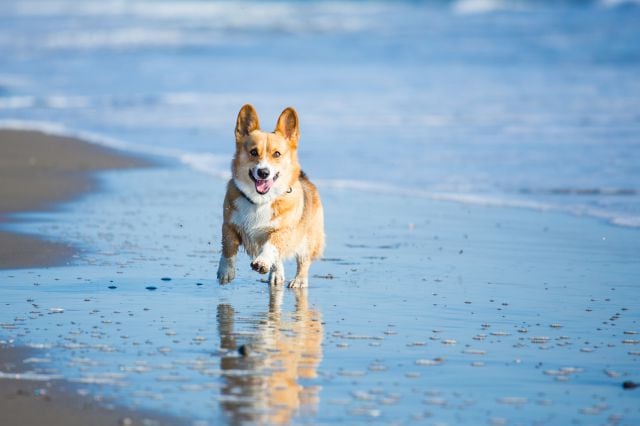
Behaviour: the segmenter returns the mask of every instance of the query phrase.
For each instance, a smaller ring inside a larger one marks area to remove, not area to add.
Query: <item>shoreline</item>
[[[139,157],[118,152],[112,149],[95,145],[73,137],[50,135],[39,131],[0,129],[0,269],[17,269],[33,267],[47,267],[65,264],[78,250],[62,242],[48,241],[45,236],[33,236],[7,230],[7,226],[15,222],[14,215],[27,212],[51,210],[60,204],[82,196],[96,190],[99,184],[94,174],[100,171],[146,167],[152,166],[152,162]]]
[[[0,346],[0,411],[3,417],[2,424],[8,426],[45,424],[55,426],[114,425],[164,425],[181,423],[180,419],[173,419],[144,410],[121,409],[110,402],[81,392],[74,384],[59,378],[55,375],[40,372],[41,368],[32,369],[48,358],[41,351],[24,347]],[[31,378],[8,378],[3,376],[26,374],[30,374]]]
[[[100,188],[95,173],[111,170],[151,167],[153,162],[138,157],[124,154],[112,149],[95,145],[72,137],[49,135],[38,131],[0,129],[0,227],[0,270],[9,269],[39,268],[63,265],[80,250],[64,242],[48,240],[46,235],[33,235],[14,232],[6,228],[17,221],[15,215],[29,212],[53,210],[60,204],[83,196]],[[81,395],[73,384],[62,379],[29,380],[10,376],[26,372],[33,364],[28,365],[24,362],[28,357],[38,356],[38,351],[24,347],[6,346],[0,343],[0,409],[3,414],[3,425],[44,424],[69,426],[90,424],[99,425],[140,424],[174,424],[179,421],[150,413],[107,405],[108,401],[95,400],[88,395]]]
[[[12,352],[17,345],[23,357],[50,358],[50,362],[26,362],[27,369],[64,376],[45,388],[45,382],[10,381],[13,370],[0,364],[6,404],[24,403],[29,411],[49,413],[39,389],[46,388],[63,420],[81,418],[86,389],[92,425],[105,409],[118,414],[108,422],[158,415],[173,423],[229,424],[280,417],[296,423],[365,423],[368,416],[391,422],[445,422],[453,424],[522,423],[552,419],[556,423],[605,422],[611,414],[630,424],[640,418],[635,391],[623,390],[622,382],[638,378],[637,255],[638,231],[559,213],[472,206],[387,194],[320,190],[327,213],[328,250],[324,259],[312,265],[310,288],[300,300],[292,291],[271,292],[250,267],[247,254],[239,254],[236,280],[228,286],[218,286],[215,276],[224,184],[186,167],[159,167],[103,175],[109,191],[52,216],[60,235],[84,235],[80,241],[97,250],[91,259],[53,270],[1,271],[3,307],[0,323],[0,351]],[[248,344],[255,356],[240,356],[239,348]],[[608,401],[606,411],[593,401]],[[286,371],[269,366],[291,365]],[[118,378],[98,385],[100,378]]]

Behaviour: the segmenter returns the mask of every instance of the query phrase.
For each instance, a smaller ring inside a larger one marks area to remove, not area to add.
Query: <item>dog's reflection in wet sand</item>
[[[256,323],[257,330],[239,332],[234,329],[235,315],[233,307],[227,304],[218,305],[217,319],[222,348],[229,351],[221,360],[223,383],[221,391],[221,407],[233,424],[249,423],[268,424],[288,424],[295,415],[315,414],[319,400],[319,387],[311,385],[308,380],[317,377],[317,369],[322,357],[323,328],[319,311],[308,308],[307,289],[294,289],[296,299],[295,312],[281,313],[283,288],[271,287],[268,311]]]

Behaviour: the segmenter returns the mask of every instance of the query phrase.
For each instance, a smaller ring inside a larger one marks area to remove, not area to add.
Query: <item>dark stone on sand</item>
[[[624,381],[622,385],[623,389],[627,389],[629,390],[634,389],[640,386],[640,383],[635,382],[631,381]]]
[[[157,287],[153,286],[149,286],[145,287],[147,289],[145,290],[153,291],[157,289]]]
[[[314,275],[314,278],[325,279],[329,280],[334,279],[334,276],[330,273],[329,273],[325,275],[317,275],[319,274]]]
[[[251,346],[247,344],[242,344],[238,349],[239,354],[240,354],[244,357],[246,357],[250,355],[251,351]]]

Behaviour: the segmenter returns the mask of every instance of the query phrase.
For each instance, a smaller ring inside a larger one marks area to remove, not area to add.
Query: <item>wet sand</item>
[[[20,379],[12,379],[4,377],[0,381],[0,411],[2,415],[2,425],[7,426],[32,425],[75,426],[96,425],[100,426],[123,425],[151,425],[180,424],[178,420],[142,411],[138,412],[119,410],[109,402],[81,394],[70,384],[51,375],[32,372],[33,362],[41,361],[46,354],[32,349],[7,347],[0,345],[0,370],[4,376],[17,375]]]
[[[91,173],[107,170],[135,168],[150,165],[148,161],[126,155],[72,138],[50,135],[34,131],[8,130],[0,130],[0,226],[12,220],[10,215],[21,212],[32,212],[53,208],[55,204],[73,199],[96,188],[96,182]],[[8,232],[0,229],[0,269],[26,268],[58,265],[69,259],[76,251],[64,243],[48,241],[35,237]]]
[[[324,259],[313,264],[308,291],[271,290],[250,267],[247,255],[239,255],[236,281],[221,287],[215,280],[225,182],[177,165],[103,174],[104,190],[37,219],[35,226],[45,234],[87,249],[72,265],[62,268],[1,271],[0,345],[46,348],[46,363],[30,363],[37,372],[53,373],[99,401],[113,401],[125,411],[142,409],[187,419],[199,425],[238,424],[368,424],[639,424],[638,390],[624,389],[622,383],[640,378],[638,275],[639,230],[614,227],[592,219],[518,209],[479,207],[387,193],[357,192],[319,186],[326,213],[328,244]],[[289,263],[284,268],[290,278],[295,266]]]
[[[10,224],[14,214],[55,208],[56,204],[73,199],[96,189],[97,183],[92,173],[106,170],[135,168],[149,166],[151,162],[126,155],[69,137],[54,136],[34,131],[0,130],[0,226]],[[29,371],[23,360],[39,356],[32,350],[0,344],[0,372],[5,375],[0,382],[0,409],[3,425],[35,425],[42,424],[71,426],[76,425],[158,424],[175,424],[175,421],[135,412],[120,410],[86,396],[79,395],[71,384],[60,379],[50,380],[12,379],[7,377]],[[0,231],[0,269],[13,269],[61,265],[77,252],[75,248],[62,242],[48,241],[38,237],[4,231]]]
[[[105,175],[108,189],[47,218],[52,234],[73,243],[78,236],[92,249],[67,268],[0,272],[4,308],[0,313],[0,339],[50,348],[50,367],[71,383],[84,387],[94,396],[113,399],[127,408],[145,407],[206,425],[251,423],[291,424],[393,424],[638,424],[637,390],[624,390],[623,382],[640,378],[639,306],[637,292],[639,231],[566,215],[502,208],[483,208],[389,194],[372,194],[319,187],[326,210],[328,244],[324,259],[312,265],[308,292],[298,293],[285,289],[273,292],[250,267],[250,258],[240,254],[236,280],[222,287],[215,281],[225,183],[180,166],[144,169]],[[289,279],[296,266],[289,263],[284,266]]]

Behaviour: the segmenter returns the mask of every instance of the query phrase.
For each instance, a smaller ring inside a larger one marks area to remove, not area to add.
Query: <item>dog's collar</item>
[[[244,198],[252,204],[256,204],[239,186],[236,182],[235,179],[232,179],[233,184],[235,187]]]
[[[237,184],[234,179],[232,181],[235,187],[240,193],[244,198],[252,204],[256,204]],[[288,194],[292,193],[294,188],[290,187],[289,188],[286,192]]]

